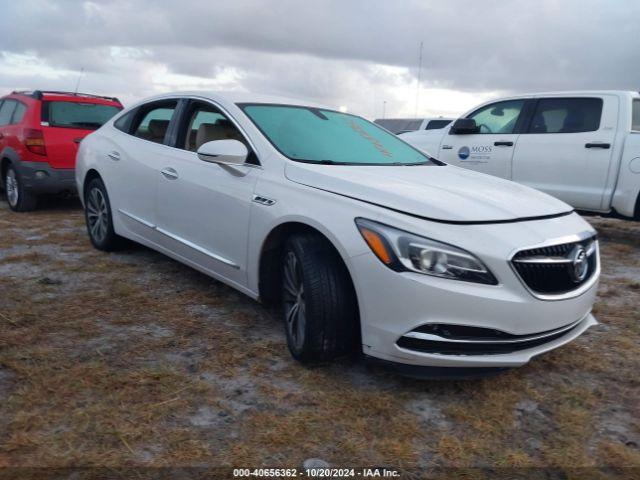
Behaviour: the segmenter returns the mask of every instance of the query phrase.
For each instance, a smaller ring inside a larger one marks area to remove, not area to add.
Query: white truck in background
[[[484,103],[443,129],[411,132],[400,135],[404,140],[444,162],[522,183],[554,196],[580,210],[615,214],[640,219],[640,93],[628,91],[576,91],[525,95],[506,98]]]
[[[441,129],[447,126],[455,119],[451,118],[445,118],[441,116],[439,117],[410,119],[396,118],[385,118],[373,120],[374,122],[391,132],[397,135],[404,133],[423,130]]]

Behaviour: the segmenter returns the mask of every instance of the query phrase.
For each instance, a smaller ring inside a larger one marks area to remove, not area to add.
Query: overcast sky
[[[2,2],[0,21],[0,93],[17,88],[73,90],[83,68],[80,91],[118,96],[125,104],[158,92],[191,89],[244,90],[306,98],[373,118],[381,116],[386,101],[386,116],[415,116],[417,106],[418,115],[457,115],[485,99],[515,92],[595,88],[640,90],[640,1],[606,0],[463,0],[449,1],[303,0],[243,1],[139,0],[63,1],[23,0]],[[417,89],[419,43],[424,42],[421,87]]]

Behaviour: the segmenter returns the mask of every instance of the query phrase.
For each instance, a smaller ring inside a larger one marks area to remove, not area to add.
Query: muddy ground
[[[640,467],[640,222],[587,217],[600,232],[603,273],[595,314],[601,323],[571,344],[538,358],[524,367],[482,380],[426,381],[407,379],[353,359],[313,369],[300,366],[287,353],[282,325],[277,315],[226,286],[146,248],[133,245],[119,253],[105,254],[90,247],[78,202],[53,200],[46,208],[27,214],[15,214],[0,200],[0,466],[299,466],[306,458],[319,457],[336,466],[389,465],[415,472],[430,467]]]

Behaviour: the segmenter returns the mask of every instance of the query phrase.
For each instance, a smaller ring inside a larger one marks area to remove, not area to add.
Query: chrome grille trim
[[[595,233],[591,231],[587,231],[577,234],[554,239],[538,244],[518,249],[512,252],[509,258],[509,265],[516,276],[528,292],[535,297],[542,300],[550,301],[561,300],[578,297],[586,292],[598,281],[601,272],[599,249],[598,241]],[[563,257],[534,255],[527,257],[515,258],[519,253],[531,250],[559,247],[575,243],[583,242],[591,238],[594,240],[587,246],[587,259],[595,254],[595,270],[589,276],[587,281],[572,290],[557,294],[551,293],[542,293],[532,289],[522,277],[516,267],[516,263],[529,264],[543,264],[546,262],[541,261],[541,257],[553,259],[546,264],[551,265],[556,265],[560,263],[566,263],[558,261]]]
[[[523,335],[513,339],[493,339],[489,340],[477,339],[460,339],[443,337],[438,335],[412,331],[406,333],[403,337],[420,339],[421,340],[438,341],[451,343],[474,344],[514,344],[541,339],[559,334],[572,329],[580,323],[583,319],[580,319],[563,327],[543,332],[537,334]]]

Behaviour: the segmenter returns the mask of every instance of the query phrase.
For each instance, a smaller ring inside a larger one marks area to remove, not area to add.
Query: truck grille
[[[596,273],[598,266],[597,244],[596,237],[592,236],[584,240],[568,243],[524,250],[520,251],[513,256],[511,262],[515,271],[528,288],[534,293],[544,295],[562,295],[576,290],[588,283]]]

